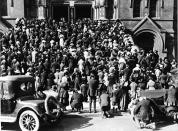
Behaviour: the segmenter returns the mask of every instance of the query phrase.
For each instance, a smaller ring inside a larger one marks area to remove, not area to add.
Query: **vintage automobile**
[[[139,92],[139,96],[141,97],[145,97],[153,100],[157,106],[158,106],[160,110],[161,108],[160,112],[163,111],[164,111],[164,112],[167,117],[167,118],[171,118],[168,120],[174,120],[178,121],[178,106],[176,105],[169,105],[165,104],[166,98],[167,100],[167,95],[169,91],[169,89],[157,89],[155,90],[144,90]],[[177,91],[178,94],[178,68],[171,70],[171,76],[170,81],[172,81],[167,84],[170,86],[174,86]]]
[[[137,104],[140,99],[147,99],[151,101],[155,106],[156,107],[155,114],[155,121],[159,122],[161,121],[178,122],[178,107],[177,105],[172,103],[172,104],[166,102],[168,94],[169,93],[173,93],[169,91],[173,91],[175,93],[174,95],[178,97],[178,68],[176,69],[171,70],[170,82],[167,84],[172,88],[170,89],[163,89],[159,88],[155,90],[141,90],[137,92],[138,96],[138,98],[131,101],[129,105],[129,111],[136,125],[136,126],[140,128],[140,124],[135,120],[134,115],[134,108],[135,108]],[[148,128],[153,128],[152,125],[148,125]]]
[[[48,96],[44,98],[36,97],[35,93],[36,93],[35,89],[34,78],[31,76],[20,75],[16,75],[14,76],[8,76],[0,77],[0,88],[1,108],[1,113],[0,120],[3,124],[3,122],[9,123],[18,122],[19,126],[22,131],[35,131],[39,130],[40,126],[44,124],[45,123],[54,123],[58,121],[62,114],[59,103],[58,102],[53,96]]]

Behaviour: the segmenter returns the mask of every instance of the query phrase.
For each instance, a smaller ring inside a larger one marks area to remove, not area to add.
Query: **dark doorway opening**
[[[110,0],[112,1],[108,1],[108,6],[106,8],[106,18],[108,19],[112,19],[113,18],[114,8],[113,9],[114,4],[114,0]]]
[[[144,52],[150,52],[148,51],[153,50],[155,38],[155,35],[149,32],[145,32],[143,33],[142,33],[136,36],[134,39],[135,44],[140,48],[144,50],[146,51]]]
[[[89,18],[93,17],[91,15],[91,9],[92,9],[91,5],[75,5],[75,19],[77,20],[78,19]]]
[[[58,6],[53,6],[53,19],[57,20],[61,20],[59,19],[64,18],[66,22],[67,20],[68,22],[68,5],[60,5]]]

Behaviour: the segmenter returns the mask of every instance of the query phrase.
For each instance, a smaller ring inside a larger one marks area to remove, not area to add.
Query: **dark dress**
[[[62,87],[59,93],[58,99],[60,103],[61,103],[65,106],[68,106],[69,104],[69,96],[68,91],[63,88]]]

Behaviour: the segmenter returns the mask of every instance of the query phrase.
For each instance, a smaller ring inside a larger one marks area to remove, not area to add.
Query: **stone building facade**
[[[27,18],[39,18],[37,19],[52,18],[58,20],[62,18],[68,21],[72,22],[77,19],[84,18],[91,18],[95,20],[114,20],[119,19],[123,22],[127,29],[127,31],[133,35],[135,43],[140,47],[147,49],[151,49],[158,50],[161,56],[167,56],[170,58],[175,58],[178,60],[177,32],[177,0],[1,0],[0,9],[0,32],[5,32],[12,25],[13,25],[16,18],[24,17]]]

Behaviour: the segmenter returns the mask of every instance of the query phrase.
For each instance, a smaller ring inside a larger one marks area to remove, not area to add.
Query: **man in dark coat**
[[[47,85],[47,78],[48,76],[46,71],[44,69],[43,72],[41,74],[41,83],[43,87],[43,90],[45,90]]]
[[[162,87],[162,88],[167,89],[168,87],[168,76],[165,70],[163,70],[163,71],[159,78],[160,83]]]
[[[80,112],[83,107],[83,95],[76,90],[75,90],[71,98],[70,103],[72,110],[73,112],[74,110],[75,109]]]
[[[88,88],[88,86],[84,83],[82,83],[80,87],[81,92],[84,98],[84,102],[87,102],[88,98],[87,92]]]
[[[89,88],[88,89],[89,103],[89,112],[91,113],[92,102],[93,100],[94,108],[94,113],[96,113],[96,102],[97,94],[98,84],[98,80],[97,80],[95,75],[92,73],[91,72],[90,78],[88,82]]]

